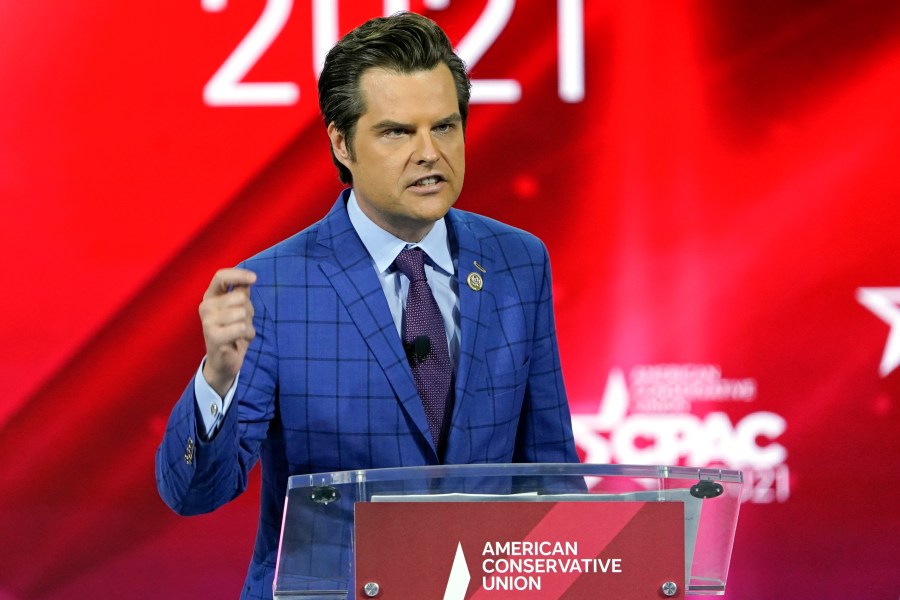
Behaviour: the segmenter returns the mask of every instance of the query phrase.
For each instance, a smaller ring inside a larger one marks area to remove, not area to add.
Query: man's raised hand
[[[250,287],[256,280],[256,274],[246,269],[228,268],[216,272],[199,306],[199,310],[206,347],[207,356],[203,369],[203,376],[213,389],[221,396],[225,395],[239,372],[250,342],[255,336],[253,321],[254,309],[249,297]]]

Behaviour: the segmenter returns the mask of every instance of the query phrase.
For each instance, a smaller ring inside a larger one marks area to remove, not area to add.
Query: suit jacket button
[[[193,462],[195,445],[194,447],[194,441],[192,437],[189,437],[187,441],[186,449],[183,457],[186,463],[190,466]]]

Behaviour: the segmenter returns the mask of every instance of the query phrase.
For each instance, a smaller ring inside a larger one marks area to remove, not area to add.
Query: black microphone
[[[431,352],[431,343],[430,338],[426,335],[419,335],[411,342],[404,343],[404,348],[411,365],[415,365],[424,361]]]

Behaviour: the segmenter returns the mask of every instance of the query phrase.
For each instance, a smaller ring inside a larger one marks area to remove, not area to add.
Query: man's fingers
[[[248,342],[254,338],[256,333],[252,323],[245,321],[239,321],[215,327],[210,330],[206,331],[207,345],[208,354],[214,354],[216,350],[228,350],[233,349],[235,343]]]
[[[223,307],[209,315],[209,320],[211,324],[219,326],[224,326],[240,322],[252,323],[253,313],[253,308],[252,304],[242,305]]]
[[[247,297],[240,294],[233,293],[223,296],[206,299],[200,304],[199,311],[203,324],[220,325],[240,320],[246,320],[251,321],[255,313],[253,305]]]
[[[253,308],[252,303],[249,298],[249,287],[234,288],[231,292],[222,295],[205,298],[201,303],[202,310],[215,311],[223,311],[235,308],[244,308],[250,312]]]
[[[216,272],[204,297],[207,298],[226,294],[232,291],[245,290],[251,285],[256,282],[256,274],[250,270],[237,268],[225,268]]]
[[[255,335],[253,325],[254,307],[250,301],[245,295],[232,293],[224,296],[205,299],[201,304],[199,309],[203,331],[209,345],[229,344],[241,338],[250,339]]]

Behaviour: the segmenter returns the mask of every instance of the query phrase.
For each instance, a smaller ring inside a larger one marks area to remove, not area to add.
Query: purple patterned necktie
[[[403,323],[403,343],[408,356],[417,388],[422,399],[433,440],[440,454],[449,423],[448,417],[452,403],[452,370],[443,318],[427,281],[424,269],[424,254],[420,248],[408,248],[401,251],[395,260],[395,265],[410,281]]]

